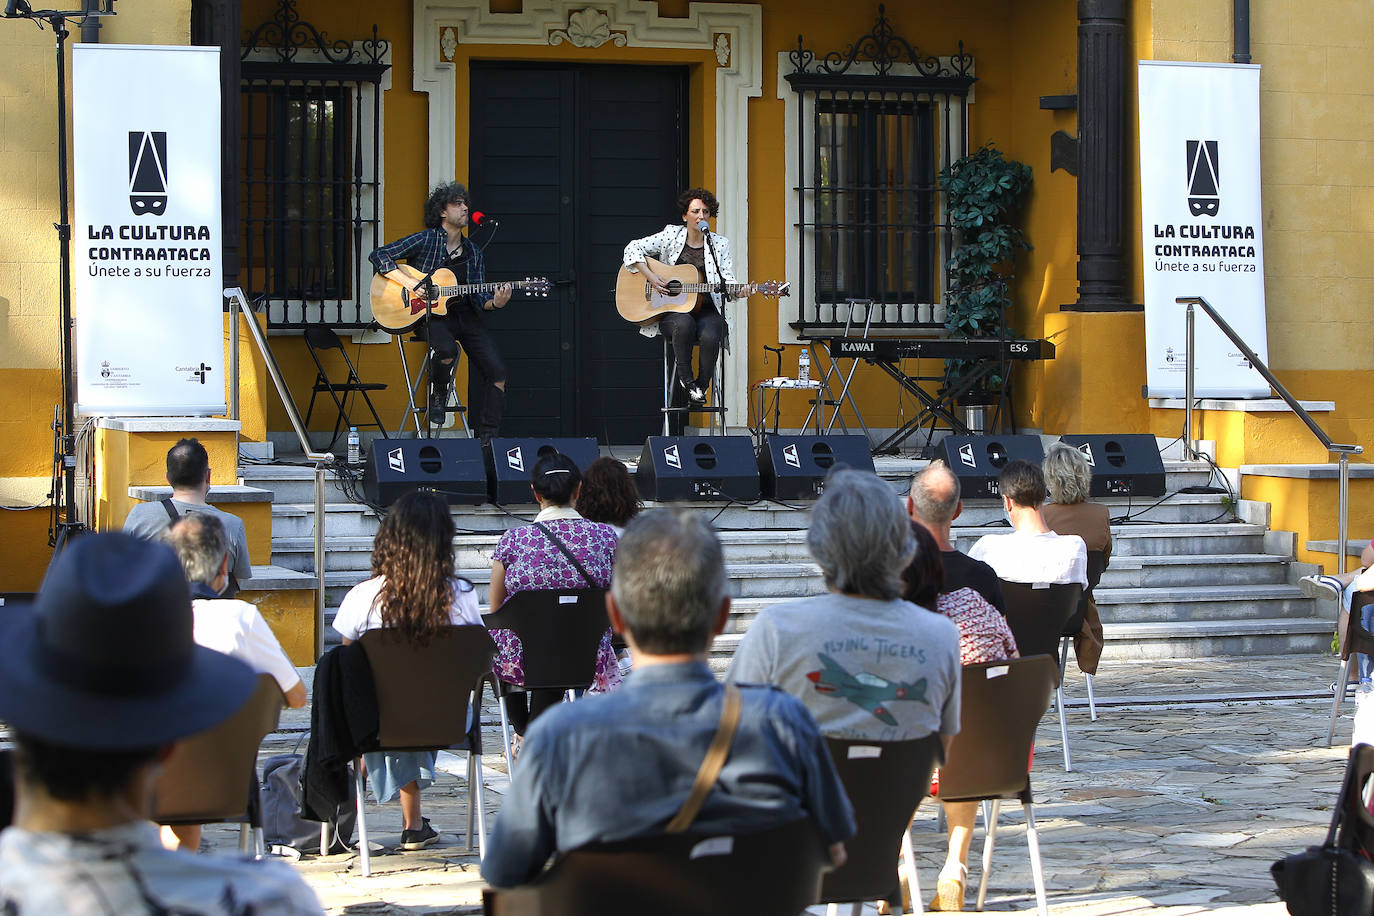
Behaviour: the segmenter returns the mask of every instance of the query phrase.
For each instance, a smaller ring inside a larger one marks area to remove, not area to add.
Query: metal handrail
[[[1252,349],[1217,311],[1201,296],[1176,297],[1176,303],[1186,305],[1186,333],[1185,422],[1183,434],[1184,449],[1188,459],[1195,459],[1197,454],[1192,436],[1193,431],[1195,307],[1200,307],[1304,423],[1328,452],[1338,454],[1339,490],[1337,568],[1338,573],[1345,573],[1348,520],[1349,455],[1364,453],[1361,445],[1334,443],[1311,415],[1286,388]]]
[[[306,459],[314,463],[314,498],[313,559],[316,579],[315,659],[322,655],[325,625],[325,554],[324,545],[326,514],[325,509],[325,468],[334,462],[335,456],[330,452],[317,452],[313,450],[297,406],[286,385],[280,369],[261,329],[253,318],[252,309],[240,287],[224,289],[223,294],[230,304],[231,345],[230,350],[230,419],[239,419],[239,313],[243,312],[247,319],[244,323],[250,330],[250,335],[256,344],[285,409]]]

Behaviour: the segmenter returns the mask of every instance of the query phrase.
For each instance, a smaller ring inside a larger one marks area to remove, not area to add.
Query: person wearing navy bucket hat
[[[288,866],[224,857],[198,857],[164,850],[149,818],[155,774],[177,740],[219,723],[241,707],[255,688],[255,674],[239,660],[195,645],[189,588],[176,555],[167,547],[118,533],[91,534],[73,541],[52,565],[32,606],[0,611],[0,720],[8,724],[15,744],[15,822],[0,834],[0,914],[68,913],[290,914],[322,912],[312,891]]]

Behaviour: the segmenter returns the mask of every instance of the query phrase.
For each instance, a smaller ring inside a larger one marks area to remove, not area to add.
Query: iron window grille
[[[936,177],[940,169],[967,152],[967,107],[974,82],[972,57],[962,51],[948,58],[925,57],[893,32],[880,5],[877,26],[843,52],[829,52],[818,61],[799,36],[797,49],[788,54],[793,70],[784,76],[792,90],[789,108],[794,121],[795,150],[787,171],[793,194],[796,296],[785,308],[793,312],[787,322],[800,338],[828,335],[845,328],[852,300],[872,301],[871,329],[891,334],[934,333],[943,327],[943,296],[948,280],[946,265],[956,243]]]
[[[360,42],[333,41],[297,16],[293,1],[281,0],[274,18],[260,25],[245,41],[241,71],[241,276],[251,299],[265,302],[269,329],[295,329],[321,322],[336,328],[364,328],[372,321],[366,293],[372,271],[365,256],[381,242],[382,98],[390,44],[376,36]]]

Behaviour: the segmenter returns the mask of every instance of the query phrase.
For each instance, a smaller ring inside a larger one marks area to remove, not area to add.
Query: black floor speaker
[[[742,501],[757,500],[760,495],[759,474],[751,439],[747,436],[651,436],[645,442],[636,473],[636,483],[642,498],[661,502],[682,500],[732,499]]]
[[[1153,435],[1145,434],[1095,435],[1064,435],[1060,442],[1078,449],[1087,459],[1092,469],[1091,496],[1096,497],[1119,496],[1160,497],[1166,493],[1165,470],[1156,439]]]
[[[1038,435],[987,435],[983,436],[949,435],[942,440],[943,457],[951,470],[959,479],[962,499],[1000,498],[997,479],[1003,467],[1011,460],[1024,460],[1039,465],[1044,456],[1041,440]]]
[[[488,481],[480,440],[468,438],[421,438],[417,439],[375,439],[371,444],[364,476],[364,490],[372,504],[387,506],[404,494],[421,487],[435,490],[451,504],[481,504],[488,499]]]
[[[486,452],[486,464],[491,485],[490,497],[493,503],[500,505],[529,504],[535,502],[531,489],[531,475],[536,464],[546,454],[557,452],[569,456],[582,472],[599,456],[599,448],[594,438],[493,438]]]
[[[758,455],[759,476],[762,496],[779,499],[818,498],[823,490],[826,476],[834,466],[846,466],[853,469],[874,472],[874,464],[867,439],[862,436],[828,435],[775,435],[767,437]]]

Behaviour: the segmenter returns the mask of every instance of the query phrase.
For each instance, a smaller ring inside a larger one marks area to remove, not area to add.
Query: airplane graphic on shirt
[[[893,701],[909,701],[926,702],[927,679],[922,678],[913,683],[892,682],[880,676],[867,672],[851,674],[831,657],[823,653],[817,653],[824,669],[810,672],[806,675],[818,692],[849,701],[865,709],[885,724],[896,726],[897,721],[884,705]]]

